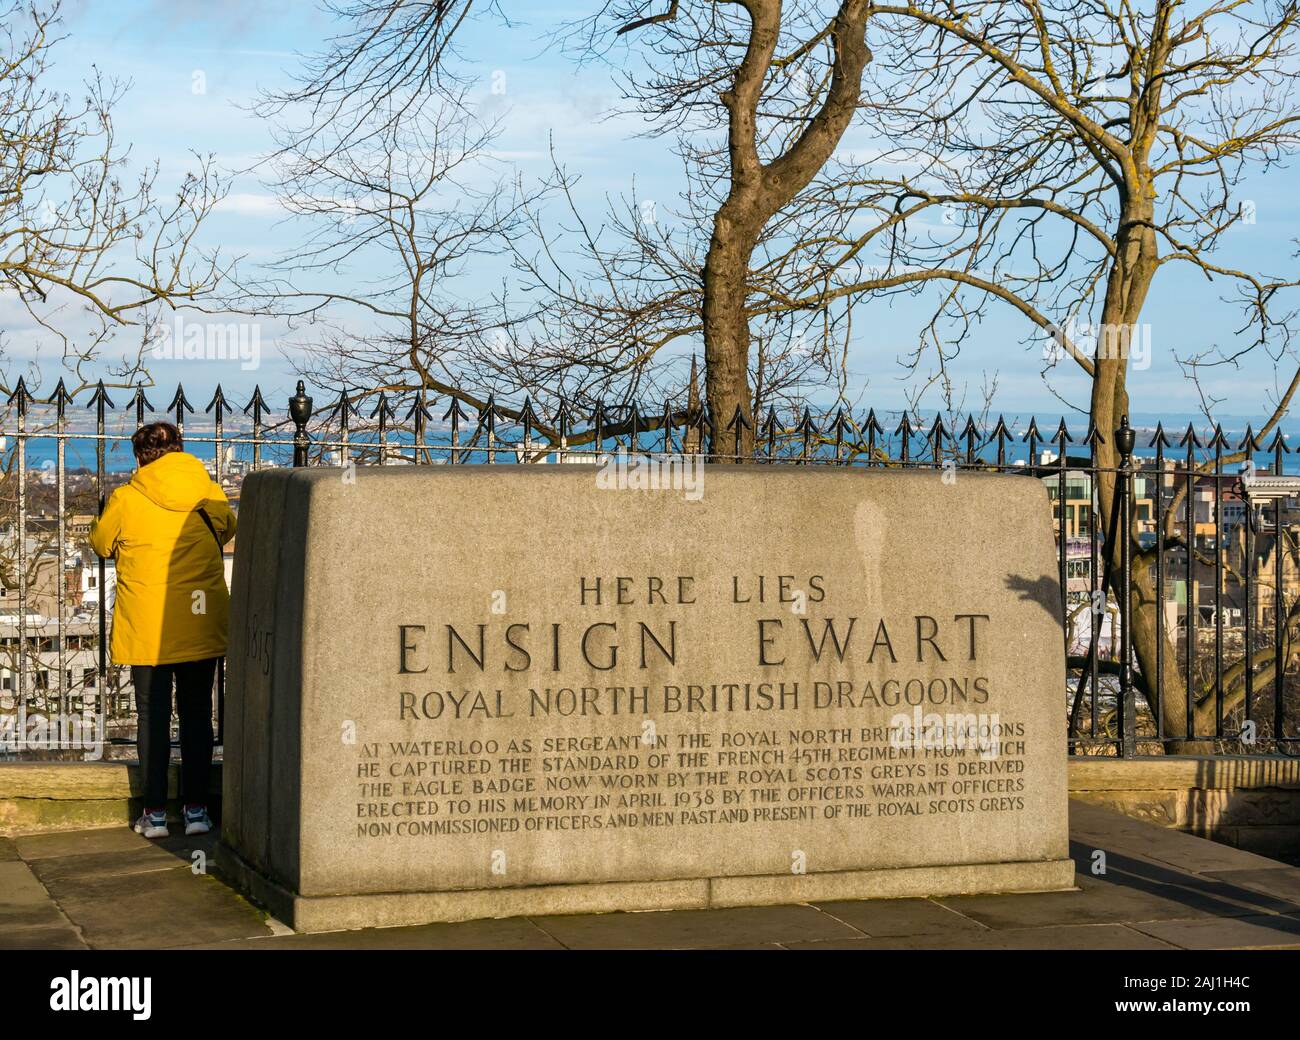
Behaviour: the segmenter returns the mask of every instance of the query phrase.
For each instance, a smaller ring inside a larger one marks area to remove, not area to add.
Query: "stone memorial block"
[[[714,466],[615,459],[609,465],[449,466],[271,470],[245,481],[233,582],[225,737],[221,869],[279,916],[305,931],[511,915],[1058,889],[1074,883],[1067,851],[1065,673],[1060,593],[1046,487],[1031,477],[829,467]]]

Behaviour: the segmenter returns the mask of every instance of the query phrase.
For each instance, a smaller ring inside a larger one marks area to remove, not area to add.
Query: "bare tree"
[[[1160,272],[1179,265],[1195,272],[1243,315],[1237,343],[1218,360],[1229,364],[1240,350],[1267,347],[1279,358],[1290,346],[1295,315],[1283,301],[1297,283],[1290,275],[1230,267],[1215,259],[1224,239],[1252,216],[1236,193],[1244,177],[1266,170],[1293,152],[1300,138],[1300,109],[1295,94],[1295,3],[1218,0],[1193,8],[1175,0],[1159,0],[1148,8],[1059,0],[945,0],[919,6],[874,5],[871,23],[889,44],[878,46],[873,117],[917,175],[870,179],[859,186],[863,200],[895,210],[892,222],[874,224],[842,248],[832,286],[822,274],[808,279],[797,303],[819,308],[835,297],[939,289],[939,306],[925,333],[943,361],[991,306],[1008,305],[1025,318],[1041,344],[1046,374],[1061,362],[1076,366],[1089,378],[1088,416],[1105,439],[1098,445],[1100,522],[1109,531],[1119,455],[1112,432],[1129,410],[1128,379],[1145,303]],[[1143,676],[1155,676],[1155,604],[1149,550],[1137,553],[1137,602],[1132,633]],[[1172,668],[1159,701],[1168,734],[1185,732],[1184,696]],[[1205,732],[1215,706],[1200,690],[1196,731]],[[1274,429],[1296,387],[1293,379],[1262,433]],[[1173,545],[1179,498],[1162,517]],[[1120,538],[1106,544],[1116,581]]]
[[[768,222],[797,199],[826,165],[853,117],[859,101],[862,74],[871,56],[864,39],[868,5],[864,0],[844,0],[827,21],[817,20],[816,5],[792,5],[785,11],[780,0],[738,0],[734,4],[671,5],[662,15],[629,21],[618,32],[654,33],[649,45],[671,61],[637,90],[643,105],[669,117],[677,110],[720,107],[725,118],[725,195],[713,215],[707,253],[703,264],[701,312],[708,408],[712,419],[715,452],[720,449],[719,436],[734,422],[740,425],[734,442],[742,456],[752,453],[753,411],[749,381],[751,261]],[[786,88],[792,69],[823,47],[826,83],[795,99]]]
[[[486,263],[505,249],[521,223],[518,188],[487,152],[496,128],[479,124],[455,91],[414,104],[368,113],[366,122],[307,135],[291,125],[278,129],[283,146],[274,159],[277,193],[291,224],[303,229],[302,245],[276,262],[264,278],[241,285],[239,306],[283,314],[306,335],[304,372],[327,385],[368,387],[370,391],[440,391],[458,381],[450,365],[471,344],[479,344],[510,322],[500,319],[497,301],[467,302],[457,282],[467,265]]]
[[[633,40],[623,83],[629,107],[649,117],[649,133],[672,137],[686,163],[690,184],[681,209],[659,211],[677,222],[674,233],[644,218],[640,200],[620,200],[602,228],[572,208],[577,257],[558,254],[555,231],[535,222],[539,250],[516,252],[527,286],[548,291],[554,304],[530,332],[513,320],[506,340],[508,365],[488,365],[493,374],[514,371],[517,385],[541,389],[534,373],[565,374],[578,398],[681,392],[680,382],[653,369],[697,344],[703,348],[707,406],[715,452],[748,454],[753,445],[755,397],[775,402],[814,368],[831,371],[827,331],[848,329],[849,303],[817,315],[786,304],[788,283],[844,232],[842,207],[826,206],[833,180],[818,180],[857,110],[862,72],[870,58],[864,37],[868,6],[863,0],[834,3],[735,0],[728,2],[667,3],[658,14],[647,14],[645,2],[605,3],[558,33],[557,40],[585,61]],[[359,0],[332,8],[349,27],[304,66],[296,90],[265,99],[262,112],[273,115],[295,106],[309,115],[291,144],[323,154],[380,133],[375,121],[407,119],[410,109],[454,79],[452,37],[475,10],[469,0],[416,4]],[[821,320],[820,346],[799,334]],[[561,171],[555,183],[571,202],[571,179]]]
[[[158,190],[156,162],[126,184],[120,179],[128,152],[117,145],[111,112],[126,88],[97,74],[86,84],[86,96],[78,102],[48,86],[49,61],[58,42],[59,6],[29,5],[19,0],[7,9],[0,30],[0,285],[61,343],[65,363],[79,374],[117,329],[146,325],[154,308],[191,302],[213,290],[223,272],[215,255],[202,253],[195,244],[196,231],[224,191],[209,159],[199,159],[199,172],[187,176],[172,198]],[[90,326],[69,333],[69,309],[84,313]],[[138,368],[139,351],[125,363],[127,368]]]

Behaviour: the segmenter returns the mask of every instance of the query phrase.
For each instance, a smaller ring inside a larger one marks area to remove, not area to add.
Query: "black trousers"
[[[210,658],[197,661],[158,665],[131,665],[138,721],[138,752],[145,779],[145,808],[165,808],[167,797],[167,776],[170,757],[170,728],[173,681],[180,724],[181,766],[181,796],[185,804],[207,805],[214,736],[212,726],[212,687],[218,658]]]

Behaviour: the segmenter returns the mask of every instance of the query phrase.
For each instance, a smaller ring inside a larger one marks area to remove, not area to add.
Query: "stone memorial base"
[[[508,917],[795,904],[837,900],[925,898],[980,894],[1060,891],[1074,887],[1074,864],[1068,859],[1037,862],[972,864],[797,875],[762,875],[739,878],[708,878],[666,881],[590,883],[465,891],[322,896],[299,896],[265,877],[226,846],[219,847],[217,866],[228,882],[299,932],[318,932]]]
[[[696,466],[689,458],[647,474],[626,458],[606,466],[449,466],[265,471],[245,481],[232,595],[220,868],[241,889],[299,930],[311,931],[509,916],[1066,889],[1074,882],[1066,826],[1065,676],[1060,596],[1046,488],[1032,477],[818,467]]]

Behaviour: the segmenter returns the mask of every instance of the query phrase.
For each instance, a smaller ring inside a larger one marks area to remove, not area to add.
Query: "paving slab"
[[[369,949],[410,949],[441,950],[464,949],[527,950],[562,949],[560,942],[525,917],[420,926],[302,934],[269,935],[261,938],[243,939],[204,945],[203,949],[327,949],[346,950]]]
[[[114,827],[75,831],[55,832],[18,836],[14,840],[19,855],[28,862],[49,858],[127,850],[148,846],[149,842],[125,825]]]
[[[1256,870],[1234,870],[1214,872],[1209,876],[1232,885],[1265,893],[1278,899],[1289,901],[1300,907],[1300,868],[1290,867]]]
[[[965,929],[979,931],[985,930],[985,925],[938,901],[925,899],[897,899],[892,900],[837,901],[814,904],[822,912],[871,937],[880,937],[933,934]]]
[[[151,843],[124,827],[0,839],[0,944],[7,948],[191,947],[233,949],[624,949],[647,948],[775,949],[1112,949],[1300,947],[1300,870],[1259,856],[1090,807],[1072,804],[1077,890],[925,899],[827,900],[818,904],[521,918],[297,935],[269,919],[212,875],[190,869],[210,861],[217,836],[173,836]],[[1104,875],[1091,873],[1097,848],[1106,850]]]
[[[68,920],[46,890],[24,862],[0,862],[0,932],[20,929],[68,926]]]
[[[1199,873],[1209,871],[1240,869],[1267,869],[1278,866],[1277,861],[1176,830],[1147,823],[1072,798],[1069,804],[1071,841],[1079,845],[1109,852],[1121,849],[1126,855],[1172,866],[1181,871]]]
[[[734,946],[727,946],[709,947],[710,951],[724,952],[731,951],[786,951],[787,947],[778,943],[753,943]]]
[[[1286,913],[1299,908],[1294,900],[1219,878],[1217,872],[1197,873],[1182,870],[1160,861],[1113,852],[1107,859],[1106,874],[1099,876],[1076,873],[1076,879],[1087,877],[1159,898],[1176,900],[1195,910],[1214,916],[1232,917],[1260,913]],[[1273,869],[1281,869],[1280,865],[1273,862]]]
[[[202,835],[185,836],[179,827],[173,827],[171,835],[167,838],[155,840],[152,844],[188,862],[192,861],[194,851],[202,851],[210,862],[219,843],[219,832],[212,832]]]
[[[49,892],[81,930],[83,938],[93,948],[163,948],[272,934],[262,914],[234,892],[209,875],[196,875],[186,869],[75,877],[50,881]]]
[[[39,880],[46,884],[73,879],[133,873],[141,873],[184,868],[187,864],[167,851],[148,844],[135,848],[99,853],[86,853],[37,859],[30,863],[31,870]]]
[[[1219,949],[1300,949],[1300,917],[1277,915],[1261,915],[1251,917],[1228,919],[1209,919],[1190,921],[1153,922],[1134,924],[1133,928],[1182,948],[1198,950]]]
[[[1170,943],[1119,924],[1104,924],[978,931],[959,929],[946,933],[893,937],[830,940],[785,944],[788,950],[873,950],[914,949],[989,950],[1057,949],[1072,950],[1171,949]]]
[[[750,947],[766,944],[861,936],[857,929],[811,906],[785,906],[733,908],[541,917],[531,920],[566,947],[578,949],[634,949]]]
[[[11,928],[0,917],[0,950],[6,951],[21,950],[84,950],[89,948],[71,924],[53,925],[33,927]]]
[[[994,929],[1170,920],[1217,916],[1244,916],[1265,909],[1255,903],[1261,896],[1227,884],[1186,875],[1187,887],[1146,881],[1139,876],[1127,875],[1112,867],[1105,880],[1077,875],[1078,891],[939,898],[938,903]],[[1228,898],[1234,895],[1241,895],[1247,902]],[[1287,905],[1270,900],[1279,910]]]

